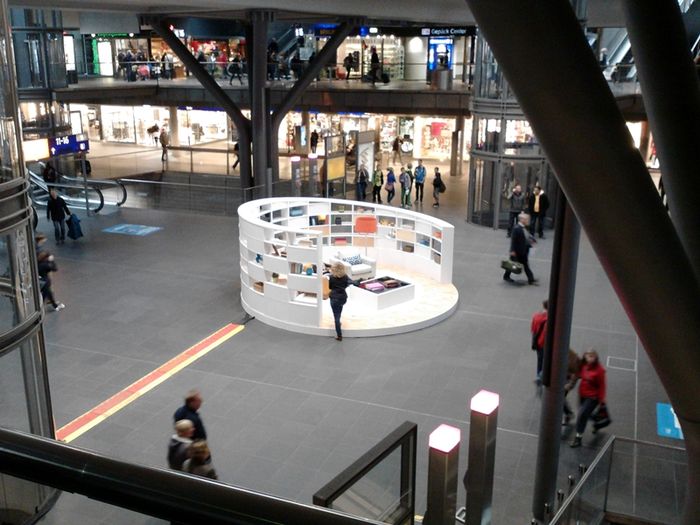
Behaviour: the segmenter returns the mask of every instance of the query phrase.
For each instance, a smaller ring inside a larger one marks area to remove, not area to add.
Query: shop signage
[[[468,29],[463,27],[462,28],[452,27],[432,27],[428,28],[421,28],[421,36],[466,36],[468,33]]]
[[[657,433],[659,436],[682,440],[684,439],[681,427],[678,419],[671,405],[666,403],[656,403],[657,413]]]
[[[320,23],[314,25],[314,32],[316,36],[332,36],[335,32],[337,25],[335,24],[328,24]]]
[[[51,157],[60,155],[83,152],[89,151],[89,141],[75,135],[69,135],[67,136],[49,138],[49,152]]]

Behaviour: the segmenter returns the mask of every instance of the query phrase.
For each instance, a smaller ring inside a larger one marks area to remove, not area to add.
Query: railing
[[[591,525],[601,523],[603,519],[624,517],[648,523],[662,523],[666,525],[680,525],[686,492],[687,460],[685,449],[613,436],[599,452],[579,482],[549,523],[549,525]]]
[[[378,522],[311,505],[302,504],[215,481],[174,471],[124,462],[49,439],[21,432],[0,428],[0,471],[6,475],[87,496],[92,499],[166,520],[188,523],[259,525],[304,525],[318,523],[333,525],[380,525]]]

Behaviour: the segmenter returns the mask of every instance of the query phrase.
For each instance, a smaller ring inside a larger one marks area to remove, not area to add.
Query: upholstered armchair
[[[344,266],[347,274],[352,280],[363,279],[369,279],[375,277],[376,269],[376,260],[363,255],[358,251],[341,251],[329,257],[329,263],[334,264],[340,261]]]

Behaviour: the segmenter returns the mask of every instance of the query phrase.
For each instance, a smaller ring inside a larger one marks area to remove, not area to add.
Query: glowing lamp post
[[[428,491],[426,513],[423,521],[424,525],[453,525],[456,507],[459,448],[461,434],[460,429],[443,424],[430,434],[429,439]]]
[[[499,404],[499,395],[490,391],[482,390],[471,399],[470,429],[468,461],[467,484],[466,525],[489,525],[492,520],[492,499],[495,459],[498,408]]]

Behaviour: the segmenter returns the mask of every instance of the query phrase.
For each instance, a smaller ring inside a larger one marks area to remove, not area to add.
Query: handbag
[[[523,265],[517,261],[513,261],[509,259],[501,260],[501,268],[508,271],[512,273],[518,274],[522,273],[523,269]]]
[[[389,192],[394,190],[394,184],[392,183],[386,183],[385,188],[385,190]]]
[[[598,430],[606,427],[610,425],[612,421],[610,417],[609,411],[605,403],[599,403],[593,412],[591,416],[595,430]]]

